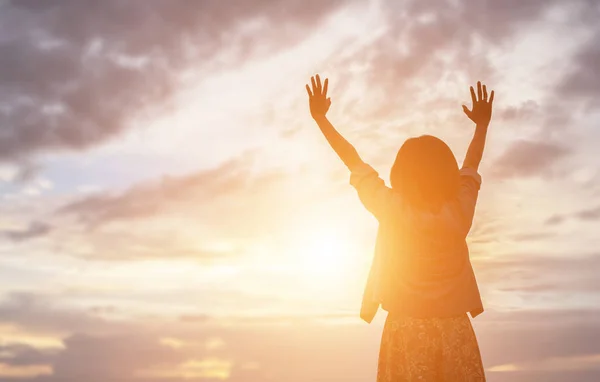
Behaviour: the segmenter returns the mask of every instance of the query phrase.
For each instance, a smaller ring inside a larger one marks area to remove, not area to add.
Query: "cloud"
[[[103,191],[87,194],[61,197],[46,203],[52,209],[46,213],[32,212],[40,219],[44,219],[51,230],[44,232],[44,240],[25,240],[23,233],[18,231],[23,241],[21,250],[47,251],[50,247],[53,254],[89,260],[135,261],[145,259],[185,258],[203,263],[223,262],[242,257],[256,249],[255,243],[263,238],[271,243],[280,241],[294,230],[304,229],[329,210],[341,211],[341,193],[324,186],[319,176],[326,177],[326,173],[309,174],[305,168],[284,168],[280,163],[273,163],[248,152],[213,167],[184,175],[168,176],[140,182],[120,191]],[[349,189],[345,188],[342,197],[354,198]],[[327,198],[331,195],[337,197],[333,203]]]
[[[481,38],[486,47],[500,45],[516,37],[521,27],[526,26],[543,15],[544,11],[556,3],[538,0],[525,3],[517,1],[499,4],[492,1],[480,1],[472,0],[453,2],[439,0],[399,2],[388,1],[382,3],[383,12],[388,30],[376,41],[346,60],[351,61],[365,61],[368,65],[367,77],[369,83],[377,84],[376,91],[383,89],[386,96],[410,101],[414,94],[401,92],[405,85],[414,82],[422,82],[424,73],[432,76],[432,80],[440,79],[446,75],[447,70],[463,72],[470,74],[469,78],[485,73],[491,75],[494,71],[482,52],[475,51],[475,38]],[[419,90],[430,91],[430,86],[423,86]],[[402,103],[398,103],[398,107],[402,107]]]
[[[215,70],[237,65],[255,54],[258,50],[270,52],[296,42],[304,35],[306,29],[314,27],[343,1],[287,1],[283,3],[260,0],[227,2],[205,1],[193,4],[183,0],[134,2],[106,1],[51,1],[40,2],[30,1],[3,2],[0,14],[0,22],[3,39],[0,43],[0,115],[0,161],[21,161],[41,151],[83,150],[111,139],[130,127],[135,120],[144,120],[170,109],[172,97],[182,85],[181,76],[192,69],[205,75]],[[224,52],[229,54],[225,57],[219,57]]]
[[[499,119],[507,122],[512,121],[519,121],[530,118],[536,116],[536,114],[539,110],[539,104],[535,101],[529,100],[518,106],[511,106],[498,109],[494,111],[494,120]]]
[[[566,221],[569,219],[576,219],[580,221],[587,222],[592,222],[598,220],[600,217],[600,206],[593,206],[593,207],[572,212],[573,213],[555,214],[548,218],[545,223],[547,225],[557,225]]]
[[[530,370],[525,371],[513,370],[515,371],[488,372],[486,376],[489,382],[562,382],[566,381],[589,382],[595,382],[598,380],[599,374],[597,370],[586,370],[554,371],[540,371]],[[512,367],[514,364],[508,364]]]
[[[598,100],[600,93],[600,79],[597,73],[597,69],[600,65],[600,48],[597,41],[600,37],[600,28],[596,26],[596,33],[590,38],[589,43],[585,44],[575,56],[568,73],[558,85],[557,92],[557,96],[562,99],[580,101],[582,100],[588,103],[588,106],[592,106],[597,108],[600,104]],[[596,7],[590,7],[590,14],[596,14],[596,17],[600,16],[600,8]]]
[[[210,375],[227,375],[232,382],[258,382],[285,375],[288,382],[316,380],[310,376],[318,375],[317,381],[359,381],[374,376],[382,321],[367,326],[356,317],[353,322],[338,325],[307,318],[281,317],[284,325],[276,320],[261,321],[253,317],[220,323],[218,318],[189,322],[141,319],[126,327],[117,320],[100,319],[90,326],[88,313],[77,308],[58,308],[57,302],[46,299],[44,304],[39,303],[34,313],[25,303],[14,304],[31,315],[13,315],[10,321],[26,330],[36,331],[40,328],[36,321],[43,322],[54,316],[51,326],[63,335],[63,347],[47,350],[19,344],[10,344],[3,347],[1,362],[15,366],[49,365],[52,375],[33,378],[24,378],[20,381],[55,382],[95,381],[150,382],[156,375],[170,376],[170,382],[206,381]],[[505,312],[490,309],[473,321],[486,367],[494,369],[509,364],[538,364],[554,358],[566,359],[585,358],[600,353],[600,330],[597,310],[524,310]],[[567,364],[552,371],[534,370],[531,380],[551,380],[543,378],[557,373],[570,380],[584,372]],[[524,372],[489,372],[490,380],[504,381],[513,380]],[[30,300],[44,301],[43,296],[29,296]],[[101,330],[97,325],[114,327],[112,331]],[[184,379],[185,375],[196,375],[195,379]],[[3,312],[10,301],[0,305]],[[0,377],[1,382],[13,379]]]
[[[551,372],[556,371],[590,369],[600,369],[600,354],[596,354],[592,355],[559,357],[554,357],[535,362],[500,365],[489,370],[492,371],[519,371],[523,370],[530,371],[547,371]]]
[[[177,349],[162,345],[154,338],[144,336],[143,333],[132,333],[131,335],[109,336],[98,337],[81,334],[72,335],[64,341],[65,350],[59,354],[53,366],[53,377],[57,380],[71,380],[82,379],[96,381],[119,380],[134,380],[136,370],[144,369],[149,365],[175,365],[184,359]]]
[[[323,16],[312,18],[321,9],[323,15],[341,3],[252,1],[244,3],[205,2],[195,8],[189,2],[145,3],[14,2],[3,7],[5,23],[22,23],[6,30],[7,40],[31,50],[0,58],[0,68],[9,67],[16,82],[0,91],[0,100],[11,100],[3,117],[8,133],[0,138],[0,145],[15,146],[1,157],[6,161],[48,150],[84,150],[118,135],[149,108],[167,104],[178,85],[177,77],[192,61],[207,74],[218,61],[231,66],[253,55],[254,47],[264,43],[274,48],[298,40]],[[29,379],[39,382],[148,382],[159,374],[168,382],[182,382],[184,374],[197,376],[186,381],[210,381],[209,376],[228,375],[231,382],[262,382],[268,380],[335,382],[374,379],[381,326],[353,323],[346,317],[240,317],[226,320],[201,314],[182,314],[166,319],[153,317],[114,319],[129,312],[96,305],[92,308],[78,306],[103,303],[106,296],[90,293],[73,305],[62,304],[58,296],[16,292],[0,303],[0,322],[33,333],[51,333],[64,339],[63,348],[50,351],[27,344],[11,344],[0,348],[0,362],[22,366],[48,365],[54,375]],[[55,253],[83,254],[90,259],[106,258],[136,259],[168,256],[222,257],[222,252],[187,244],[208,241],[218,229],[231,235],[253,235],[258,229],[270,232],[281,214],[294,217],[289,205],[306,206],[281,187],[289,174],[278,171],[257,171],[251,160],[237,159],[220,166],[185,176],[166,177],[138,184],[122,192],[102,192],[66,203],[49,223],[35,222],[25,229],[3,232],[6,239],[20,241],[45,236],[63,245]],[[343,107],[367,122],[394,118],[405,111],[419,113],[433,121],[455,121],[444,114],[455,102],[447,97],[428,99],[429,85],[445,81],[462,83],[461,75],[495,77],[495,68],[478,48],[481,39],[490,46],[510,45],[522,29],[536,23],[555,2],[472,2],[414,1],[404,9],[392,2],[386,3],[389,33],[360,49],[347,61],[365,65],[366,75],[375,85],[359,97],[376,100],[359,111],[362,100],[348,95]],[[500,368],[504,365],[537,365],[553,359],[570,360],[600,354],[598,311],[571,311],[563,310],[496,312],[490,309],[474,321],[486,366]],[[600,265],[596,254],[563,259],[525,254],[506,260],[477,259],[478,278],[482,285],[513,296],[570,294],[573,299],[598,293],[600,286],[594,272]],[[571,151],[559,143],[532,140],[515,142],[499,159],[500,178],[545,174]],[[569,366],[555,370],[490,372],[489,381],[599,380],[598,372],[568,370]],[[529,103],[498,110],[500,118],[510,122],[529,118],[546,105]],[[485,242],[502,237],[499,222],[477,219],[486,223],[474,226],[473,238]],[[157,292],[153,304],[165,303],[159,315],[177,308],[177,303]],[[210,300],[226,300],[218,291],[181,290],[195,296],[210,292]],[[590,209],[572,214],[577,219],[596,219],[597,211]],[[541,239],[546,233],[525,233],[512,236],[514,240]],[[184,230],[194,231],[192,242],[177,235]],[[221,345],[211,349],[206,342],[210,338],[219,338]],[[48,67],[48,73],[29,74],[39,65]],[[39,33],[51,35],[58,41],[37,39]],[[19,70],[35,80],[25,85]],[[187,52],[191,40],[200,52]],[[248,38],[237,32],[244,28],[251,30]],[[407,53],[395,49],[407,41]],[[138,297],[137,291],[125,296],[125,300]],[[259,19],[254,27],[242,21]],[[35,35],[23,44],[25,32]],[[71,51],[77,59],[61,57]],[[554,223],[567,219],[555,214]],[[72,89],[60,87],[72,80]],[[211,310],[199,305],[198,313]],[[43,106],[33,110],[34,100]],[[169,226],[175,220],[187,224]],[[271,36],[259,42],[258,35]],[[231,56],[218,54],[230,49]],[[565,88],[565,96],[576,94]],[[31,111],[31,122],[23,116]],[[410,120],[402,128],[413,128]]]
[[[557,225],[561,223],[565,220],[565,216],[560,214],[555,214],[551,216],[545,221],[546,226],[547,225]]]
[[[51,232],[52,228],[51,226],[44,222],[34,221],[25,229],[19,230],[5,230],[0,232],[0,236],[1,235],[14,242],[18,242],[25,241],[45,236]]]
[[[251,158],[247,156],[241,156],[212,169],[201,171],[188,176],[176,177],[164,177],[157,181],[135,185],[120,195],[96,194],[74,201],[65,205],[58,210],[59,214],[75,215],[81,222],[91,226],[97,226],[116,220],[125,220],[145,218],[159,214],[169,206],[188,201],[193,198],[208,203],[212,203],[220,197],[243,189],[250,179]]]
[[[159,258],[187,257],[205,261],[222,260],[233,255],[241,255],[245,250],[244,244],[266,234],[273,235],[282,233],[285,224],[295,224],[289,217],[311,213],[315,198],[323,196],[323,188],[309,183],[299,185],[298,176],[295,169],[260,166],[253,153],[246,153],[212,168],[181,176],[168,176],[136,184],[121,192],[104,191],[76,198],[61,205],[52,212],[49,220],[54,228],[47,238],[55,251],[66,255],[89,259],[124,260]],[[302,187],[306,187],[306,192],[300,192]]]
[[[65,336],[63,349],[58,349],[52,357],[43,359],[52,367],[53,375],[23,381],[53,382],[98,381],[147,382],[157,375],[170,376],[167,380],[173,382],[210,380],[209,375],[227,375],[232,382],[259,382],[286,375],[286,381],[295,382],[314,380],[319,382],[332,381],[358,381],[367,379],[375,374],[381,327],[381,322],[365,325],[357,318],[355,324],[335,325],[297,321],[290,325],[278,325],[274,322],[263,325],[245,325],[241,322],[225,326],[207,326],[202,323],[177,324],[165,322],[153,329],[143,322],[127,331],[117,334],[94,335],[78,332]],[[504,364],[538,364],[550,359],[588,358],[600,352],[598,311],[527,310],[507,312],[489,310],[473,321],[484,360],[489,380],[504,381],[515,380],[522,372],[493,372]],[[563,363],[552,370],[535,370],[530,376],[533,381],[551,380],[552,375],[559,374],[569,381],[586,371]],[[219,338],[220,347],[212,347],[207,345]],[[185,379],[185,375],[195,374],[197,378]]]
[[[179,211],[189,218],[196,213],[194,219],[201,217],[206,220],[213,216],[208,212],[219,206],[232,210],[236,215],[236,220],[242,220],[251,214],[248,210],[263,210],[261,214],[255,212],[254,217],[269,216],[268,212],[282,207],[273,205],[273,197],[280,198],[286,195],[277,194],[286,183],[287,173],[281,168],[256,170],[253,153],[245,153],[213,168],[199,171],[186,176],[167,176],[160,179],[137,184],[119,194],[107,192],[92,194],[65,204],[56,211],[57,216],[72,216],[89,228],[93,229],[110,223],[145,219]],[[221,208],[218,212],[220,222],[229,217]],[[218,226],[218,221],[212,223]]]
[[[50,334],[55,334],[59,335],[75,331],[104,334],[128,328],[127,323],[110,323],[98,316],[85,312],[81,312],[59,306],[49,296],[28,292],[14,292],[7,295],[4,300],[0,302],[0,322],[15,325],[35,333]]]
[[[504,51],[546,19],[548,12],[555,9],[572,8],[559,1],[497,2],[471,0],[452,2],[438,0],[399,2],[389,1],[380,2],[383,16],[382,27],[386,30],[365,45],[347,43],[324,65],[335,80],[331,115],[340,125],[351,124],[377,138],[374,143],[389,156],[407,136],[425,133],[446,134],[448,130],[466,123],[460,104],[469,101],[467,85],[481,78],[490,85],[501,83],[510,74],[495,63],[489,52]],[[549,108],[547,101],[528,100],[518,107],[503,107],[501,98],[497,98],[498,118],[504,121],[516,122],[538,116],[538,111]],[[536,123],[545,129],[551,127],[550,123],[563,126],[569,122],[569,116],[561,111],[548,116],[547,121]],[[593,8],[593,4],[583,0],[572,3],[574,8]],[[449,93],[438,96],[438,88],[449,89]],[[455,91],[464,87],[465,93]],[[455,94],[464,94],[460,100]]]
[[[287,325],[278,325],[276,320],[266,324],[251,317],[246,324],[241,318],[232,325],[220,325],[218,321],[160,321],[143,320],[125,328],[119,321],[98,319],[97,325],[111,326],[116,330],[108,331],[90,325],[88,313],[75,308],[61,309],[49,300],[39,296],[30,295],[25,298],[21,296],[12,299],[45,302],[37,304],[35,312],[31,311],[29,304],[5,302],[0,312],[5,311],[5,305],[12,305],[10,311],[23,310],[27,315],[20,314],[10,317],[10,322],[23,328],[33,331],[39,330],[39,323],[46,321],[50,315],[54,317],[50,326],[58,332],[64,333],[63,348],[47,352],[26,346],[14,346],[5,350],[11,350],[10,356],[5,352],[5,361],[17,364],[45,364],[51,367],[52,375],[22,380],[46,381],[117,381],[130,382],[150,381],[159,376],[170,377],[169,381],[204,381],[229,376],[231,381],[247,381],[250,376],[263,381],[277,355],[288,360],[300,360],[311,354],[303,347],[291,349],[284,354],[277,350],[282,344],[280,334],[284,335],[290,343],[304,342],[295,336],[296,329]],[[293,321],[296,328],[307,327],[306,333],[316,339],[319,333],[326,329],[307,324],[307,320],[299,318]],[[5,314],[0,313],[0,322],[7,322]],[[337,333],[334,338],[339,341],[341,333]],[[2,378],[0,372],[0,381],[8,381],[10,378]]]
[[[546,174],[556,162],[565,157],[571,153],[571,149],[563,144],[528,140],[517,140],[508,147],[495,161],[491,167],[491,174],[496,177],[501,178],[524,177],[540,176]]]
[[[595,208],[585,209],[575,213],[574,216],[580,219],[581,220],[588,221],[592,221],[597,220],[600,216],[600,207],[593,207]]]
[[[550,232],[533,232],[529,233],[521,233],[512,235],[511,238],[516,241],[539,241],[539,240],[555,236],[555,234]]]
[[[516,370],[494,371],[512,364],[540,364],[550,359],[585,358],[599,353],[597,316],[600,312],[596,310],[519,310],[509,312],[501,312],[489,311],[474,321],[475,330],[477,334],[487,372],[487,376],[490,381],[564,381],[568,380],[579,381],[594,381],[600,374],[598,370],[591,370],[585,367],[575,368],[568,364],[556,365],[555,370],[532,370],[522,371]]]
[[[45,365],[55,362],[57,351],[56,349],[39,349],[33,346],[22,344],[9,344],[7,345],[0,346],[0,363],[13,366],[22,366]]]
[[[562,256],[545,256],[526,254],[513,256],[509,259],[504,260],[500,259],[495,260],[489,259],[476,260],[477,276],[482,283],[496,290],[527,293],[590,293],[595,294],[600,292],[600,282],[597,276],[597,271],[600,267],[600,254]]]

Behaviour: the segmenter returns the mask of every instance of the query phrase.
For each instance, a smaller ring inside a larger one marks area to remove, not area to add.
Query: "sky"
[[[600,159],[598,153],[600,106],[600,3],[593,0],[489,0],[335,1],[301,0],[160,1],[23,0],[0,3],[0,381],[73,382],[165,382],[374,381],[384,312],[368,325],[358,315],[378,222],[361,207],[344,166],[329,147],[310,117],[305,85],[315,73],[329,78],[330,120],[386,181],[397,150],[407,137],[428,133],[446,140],[461,164],[474,129],[460,107],[470,102],[469,87],[480,80],[495,91],[494,109],[481,171],[483,179],[474,224],[467,242],[486,311],[473,320],[489,381],[600,381],[600,236]]]

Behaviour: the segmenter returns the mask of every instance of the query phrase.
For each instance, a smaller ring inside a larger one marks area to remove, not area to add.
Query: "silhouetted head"
[[[446,143],[436,137],[428,135],[424,135],[419,137],[407,139],[398,152],[396,159],[391,171],[390,181],[393,189],[398,192],[412,205],[420,209],[437,212],[444,204],[457,196],[459,187],[459,170],[457,162],[452,152]]]

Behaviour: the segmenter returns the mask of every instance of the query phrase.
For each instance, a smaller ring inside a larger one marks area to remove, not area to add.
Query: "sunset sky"
[[[593,0],[417,0],[410,1],[230,0],[167,1],[153,0],[2,1],[0,12],[0,381],[54,382],[351,382],[374,381],[384,311],[369,326],[358,315],[378,222],[361,207],[346,170],[311,120],[304,86],[315,72],[329,78],[330,120],[386,180],[396,153],[405,138],[426,133],[445,139],[461,164],[474,129],[460,105],[470,105],[469,86],[480,80],[495,90],[494,110],[482,166],[483,185],[468,245],[486,311],[473,321],[489,381],[600,381],[600,82],[600,2]]]

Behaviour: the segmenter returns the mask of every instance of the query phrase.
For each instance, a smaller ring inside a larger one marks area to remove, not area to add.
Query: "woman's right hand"
[[[306,85],[306,89],[309,96],[309,104],[311,115],[313,119],[324,118],[331,104],[331,99],[327,98],[328,82],[326,78],[322,87],[319,75],[317,73],[316,78],[315,82],[315,77],[311,77],[312,91],[308,84]]]
[[[466,105],[462,105],[464,113],[477,125],[488,126],[491,119],[492,111],[492,105],[494,97],[494,93],[493,89],[488,100],[488,93],[485,85],[482,86],[481,82],[477,81],[477,97],[473,88],[471,85],[470,89],[473,105],[471,110],[469,110]]]

